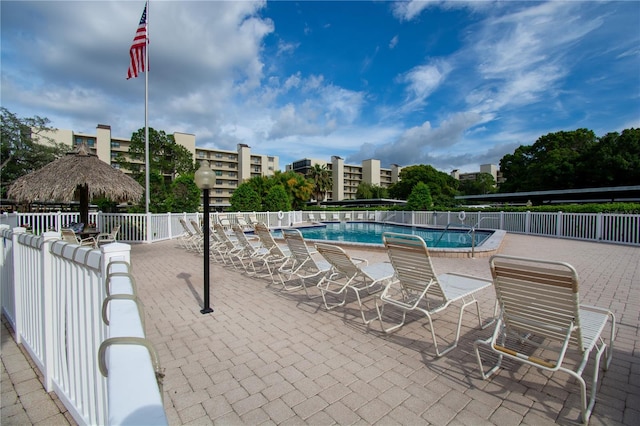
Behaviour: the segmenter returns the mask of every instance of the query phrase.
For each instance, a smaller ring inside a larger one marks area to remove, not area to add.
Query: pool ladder
[[[471,248],[472,258],[475,257],[475,232],[484,218],[485,219],[498,219],[493,217],[482,217],[475,225],[471,226],[472,225],[467,225],[462,222],[458,225],[453,223],[448,223],[443,231],[434,245],[435,248],[441,240],[444,235],[451,225],[455,225],[464,228],[469,228],[468,235],[471,234]]]

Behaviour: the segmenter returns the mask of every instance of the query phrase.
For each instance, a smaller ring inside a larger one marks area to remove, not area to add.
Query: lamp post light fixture
[[[210,169],[208,161],[204,160],[200,165],[194,176],[196,185],[203,191],[203,199],[204,215],[203,222],[204,244],[204,304],[203,308],[200,312],[205,315],[214,311],[210,306],[210,224],[209,193],[209,189],[213,187],[215,180],[215,173]]]

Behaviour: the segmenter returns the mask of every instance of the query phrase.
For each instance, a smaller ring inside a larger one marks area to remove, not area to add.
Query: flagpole
[[[147,16],[146,23],[145,57],[146,70],[145,68],[145,187],[146,191],[145,209],[145,213],[149,213],[150,197],[150,176],[149,145],[148,109],[148,87],[149,65],[149,2],[147,0],[146,9]]]

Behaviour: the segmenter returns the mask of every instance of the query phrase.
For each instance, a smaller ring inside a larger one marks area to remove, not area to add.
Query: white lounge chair
[[[291,256],[291,253],[287,247],[282,247],[276,242],[268,228],[264,223],[257,223],[255,226],[255,232],[262,246],[268,250],[268,254],[263,259],[270,275],[272,282],[276,283],[273,273],[279,267]]]
[[[190,219],[190,223],[193,230],[195,236],[194,243],[194,248],[200,253],[204,252],[203,251],[204,233],[200,224],[194,219]]]
[[[98,245],[107,244],[114,242],[116,242],[116,238],[121,226],[119,225],[115,225],[111,230],[111,232],[107,233],[101,233],[99,234],[95,237],[97,246]]]
[[[332,216],[332,220],[334,221],[338,221],[338,222],[340,221],[340,217],[338,213],[333,213]]]
[[[364,219],[364,217],[363,213],[357,213],[356,218],[356,220],[361,221],[365,220]]]
[[[243,268],[247,274],[254,275],[258,273],[258,272],[255,266],[257,261],[258,262],[265,266],[265,257],[269,254],[269,250],[261,245],[259,241],[250,241],[247,236],[239,225],[235,224],[231,226],[237,240],[237,244],[241,249],[233,256],[240,261]]]
[[[350,221],[352,218],[351,214],[349,213],[345,213],[344,218],[345,221]]]
[[[284,238],[291,254],[283,265],[277,270],[284,289],[288,291],[303,288],[308,297],[313,299],[321,295],[311,295],[308,291],[305,280],[316,277],[329,271],[331,267],[329,263],[322,259],[316,259],[306,244],[300,231],[294,228],[282,229]],[[295,277],[300,280],[300,284],[295,286],[291,286],[286,283]]]
[[[186,249],[190,251],[197,250],[196,244],[198,237],[189,227],[184,219],[180,218],[179,221],[183,229],[183,233],[180,236],[178,240],[181,246]]]
[[[611,361],[615,336],[615,318],[611,310],[579,304],[577,271],[567,263],[500,255],[495,255],[489,260],[500,313],[493,335],[489,339],[476,341],[474,346],[479,367],[484,380],[498,371],[504,358],[524,363],[546,371],[563,371],[575,378],[581,388],[581,419],[585,424],[589,420],[595,401],[601,356],[605,355],[604,370],[608,368]],[[582,376],[591,352],[595,347],[596,351],[590,396],[588,402],[586,384]],[[482,345],[497,355],[497,363],[485,373],[479,349]],[[576,352],[582,360],[576,365],[571,362],[572,367],[563,366],[566,354]],[[601,335],[610,320],[609,349]],[[531,348],[541,347],[545,351],[539,356],[533,355]]]
[[[321,213],[320,216],[320,221],[325,221],[327,220],[326,215],[327,214]]]
[[[436,274],[431,261],[426,244],[421,237],[414,235],[391,233],[383,233],[383,240],[392,264],[396,273],[395,280],[387,285],[380,297],[380,305],[376,302],[379,317],[384,331],[388,333],[398,329],[404,325],[407,312],[415,311],[423,313],[428,319],[437,357],[442,356],[456,347],[459,339],[463,314],[466,307],[475,303],[477,311],[479,325],[483,327],[479,307],[475,298],[475,293],[490,286],[492,281],[476,277],[453,273]],[[431,314],[441,312],[454,302],[462,301],[457,327],[455,341],[442,351],[439,350]],[[402,311],[402,321],[394,326],[384,329],[383,317],[384,309],[388,304]]]
[[[313,213],[309,213],[307,219],[307,220],[311,222],[315,222],[316,221],[315,216]]]
[[[369,265],[366,259],[352,257],[340,247],[333,245],[318,243],[316,249],[332,267],[331,272],[325,275],[317,285],[321,292],[325,306],[327,310],[342,306],[346,303],[346,297],[349,289],[353,290],[356,296],[363,321],[366,325],[378,317],[367,320],[363,308],[361,297],[361,292],[368,294],[373,294],[382,290],[384,286],[394,275],[394,267],[388,262],[380,262]],[[328,303],[327,295],[337,298],[338,302]]]
[[[93,248],[98,248],[96,241],[94,237],[90,237],[82,238],[78,237],[76,233],[72,229],[64,228],[61,230],[61,234],[62,240],[68,243],[75,244],[82,246],[87,246]]]

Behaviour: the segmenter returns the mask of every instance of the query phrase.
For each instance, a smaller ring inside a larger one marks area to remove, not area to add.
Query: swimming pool
[[[323,240],[347,243],[370,244],[378,245],[383,244],[382,236],[383,232],[392,232],[417,235],[424,239],[428,247],[433,248],[472,248],[472,233],[467,229],[450,229],[445,231],[441,229],[416,227],[370,222],[339,222],[334,223],[326,223],[318,226],[304,227],[298,228],[306,240]],[[493,235],[494,231],[476,230],[474,246],[479,246]],[[276,238],[282,233],[275,233]]]

